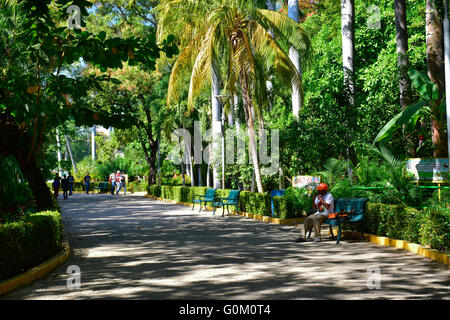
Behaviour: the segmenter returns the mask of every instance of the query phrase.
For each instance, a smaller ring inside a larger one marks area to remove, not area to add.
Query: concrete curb
[[[66,261],[70,254],[70,247],[67,241],[63,241],[62,245],[63,249],[55,256],[26,272],[15,276],[9,279],[4,280],[0,282],[0,296],[1,296],[19,287],[30,283],[44,276],[52,270],[57,267],[65,261]]]
[[[251,213],[246,212],[242,212],[230,211],[231,214],[241,216],[269,223],[285,225],[295,225],[303,222],[306,217],[296,218],[289,218],[287,219],[275,218],[267,216],[263,216]],[[146,197],[165,202],[172,204],[176,204],[188,206],[192,207],[192,203],[179,202],[174,200],[171,200],[153,196],[147,194]],[[206,209],[201,209],[204,210],[213,211],[213,208],[207,206]]]
[[[364,234],[365,241],[381,245],[403,249],[424,257],[429,258],[435,261],[443,263],[450,266],[450,255],[446,253],[433,249],[424,247],[424,246],[414,243],[403,240],[387,238],[388,237],[374,235],[370,234]],[[361,236],[359,232],[346,231],[342,231],[341,237],[349,239],[359,239],[360,241]]]

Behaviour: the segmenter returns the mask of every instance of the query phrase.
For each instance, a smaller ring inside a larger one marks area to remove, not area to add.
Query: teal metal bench
[[[101,192],[105,191],[105,192],[109,189],[108,186],[108,182],[101,182],[98,187],[93,187],[93,189],[98,189],[100,193]]]
[[[341,226],[343,223],[348,224],[355,224],[359,225],[361,236],[361,240],[364,241],[364,235],[362,227],[366,206],[368,199],[366,198],[358,198],[348,199],[343,198],[335,200],[334,209],[336,216],[335,218],[330,218],[324,221],[324,224],[328,224],[330,228],[330,233],[333,239],[335,239],[332,230],[333,225],[338,227],[338,234],[336,244],[339,244],[341,236]],[[310,229],[308,238],[312,234]]]
[[[205,193],[205,195],[193,195],[192,197],[192,201],[193,205],[192,210],[194,209],[195,203],[199,203],[200,206],[199,211],[200,213],[201,209],[202,202],[205,202],[205,206],[206,208],[206,203],[209,202],[214,203],[216,189],[207,189]]]
[[[227,207],[227,211],[229,214],[229,207],[230,205],[235,206],[236,212],[238,212],[239,204],[239,198],[240,190],[230,190],[229,194],[227,198],[220,197],[216,197],[214,201],[214,206],[213,215],[215,214],[216,208],[222,206],[223,210],[222,216],[224,216],[225,207]]]

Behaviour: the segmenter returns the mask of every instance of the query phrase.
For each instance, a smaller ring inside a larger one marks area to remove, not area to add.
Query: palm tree
[[[409,84],[409,80],[407,72],[408,68],[408,56],[407,58],[408,44],[407,22],[406,19],[406,0],[394,0],[395,15],[396,23],[397,56],[398,61],[399,75],[400,104],[402,109],[404,109],[409,105],[408,96]]]
[[[302,92],[295,82],[292,85],[292,109],[294,117],[298,117],[300,109],[303,103],[303,96]],[[300,11],[298,5],[298,0],[288,0],[288,15],[291,19],[297,23],[301,22],[300,21]],[[293,45],[289,50],[289,56],[292,62],[295,66],[301,77],[302,73],[300,56],[298,51]]]
[[[341,0],[341,25],[342,41],[343,63],[344,82],[345,94],[347,105],[347,137],[348,141],[347,154],[348,161],[356,162],[353,148],[350,146],[352,139],[351,131],[356,123],[355,115],[356,111],[355,104],[354,56],[355,46],[354,38],[355,40],[354,29],[355,21],[354,0]],[[348,175],[351,176],[352,172],[350,165],[348,168]]]
[[[159,26],[166,27],[185,25],[185,34],[189,34],[192,40],[182,43],[183,49],[173,67],[168,90],[168,98],[167,102],[169,106],[179,99],[178,94],[183,83],[183,75],[186,71],[191,73],[188,100],[188,108],[192,109],[194,104],[194,98],[210,84],[214,95],[217,82],[210,80],[216,76],[216,72],[221,72],[227,95],[241,94],[245,112],[249,137],[249,146],[251,151],[258,191],[264,192],[260,175],[255,135],[255,118],[260,115],[260,108],[264,108],[264,104],[254,104],[255,98],[267,93],[266,89],[267,71],[281,75],[281,80],[288,84],[295,83],[302,89],[302,82],[299,74],[286,53],[273,37],[266,31],[272,29],[274,34],[300,50],[309,50],[309,44],[307,36],[300,26],[287,17],[277,12],[257,8],[252,2],[241,0],[228,1],[224,0],[208,1],[202,0],[193,2],[189,1],[173,0],[162,2],[162,8],[166,8]],[[218,65],[226,66],[224,72]],[[204,16],[198,16],[199,12],[203,12]],[[267,68],[260,68],[263,64]]]
[[[406,12],[406,0],[394,0],[394,4],[396,25],[397,56],[399,81],[399,91],[400,105],[402,110],[406,109],[410,102],[409,97],[410,83],[408,75],[408,58],[407,54],[408,48],[408,40]],[[416,153],[414,142],[413,133],[406,133],[406,139],[409,146],[408,153],[414,158]]]
[[[342,35],[343,64],[344,72],[344,80],[346,91],[347,101],[350,108],[354,108],[355,98],[354,69],[354,46],[355,48],[354,39],[354,0],[341,0],[341,13],[342,23],[341,27]]]

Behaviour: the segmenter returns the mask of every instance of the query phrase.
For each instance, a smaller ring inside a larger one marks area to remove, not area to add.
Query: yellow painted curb
[[[70,247],[67,241],[62,243],[63,248],[62,251],[52,258],[51,258],[39,265],[24,273],[15,276],[9,279],[4,280],[0,282],[0,296],[5,294],[21,286],[25,285],[42,277],[61,264],[69,257],[70,253]]]
[[[251,213],[245,212],[241,212],[229,211],[234,215],[245,216],[243,217],[259,220],[265,222],[277,224],[288,225],[293,225],[303,223],[305,217],[297,218],[287,218],[289,219],[274,218],[267,216],[263,216]],[[147,194],[146,197],[165,202],[173,204],[179,204],[193,207],[192,206],[192,203],[179,202],[150,195]],[[207,206],[205,210],[213,211],[213,208]]]
[[[401,249],[406,250],[411,252],[433,260],[439,262],[443,263],[450,266],[450,255],[446,253],[433,249],[427,248],[421,245],[403,240],[395,239],[391,239],[386,237],[368,234],[365,234],[365,240],[369,242],[377,244],[391,247],[395,247]],[[342,236],[344,237],[355,238],[360,239],[360,233],[353,232],[349,231],[342,231]]]

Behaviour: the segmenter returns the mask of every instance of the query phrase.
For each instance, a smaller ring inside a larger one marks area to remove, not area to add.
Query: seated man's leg
[[[312,216],[313,217],[314,233],[314,240],[316,241],[320,241],[321,237],[321,224],[327,219],[328,215],[328,214],[321,213],[317,213]]]
[[[297,242],[306,242],[307,234],[308,231],[312,229],[313,225],[313,217],[311,216],[309,216],[305,218],[304,223],[304,237],[300,236],[296,241]]]
[[[307,238],[307,234],[313,227],[313,215],[309,215],[311,216],[306,217],[304,221],[304,236],[305,240]]]

